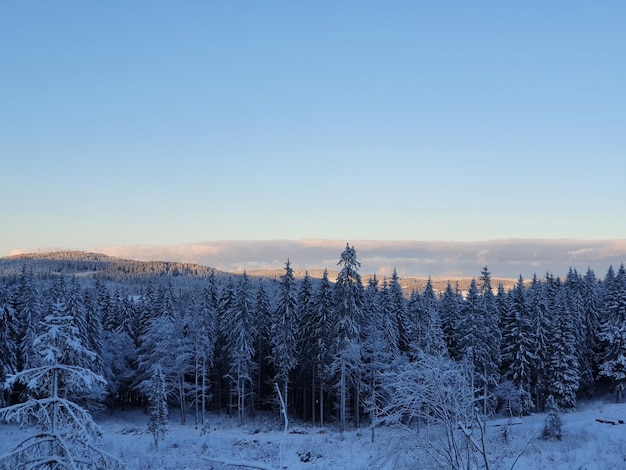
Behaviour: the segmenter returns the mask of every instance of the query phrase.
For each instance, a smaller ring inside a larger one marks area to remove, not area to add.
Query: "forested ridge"
[[[544,408],[551,395],[560,408],[576,408],[577,401],[618,384],[626,378],[626,269],[609,267],[601,278],[590,269],[581,274],[573,267],[561,277],[550,273],[525,281],[520,277],[515,287],[494,286],[486,266],[464,291],[450,281],[441,293],[428,281],[423,289],[404,293],[398,276],[361,278],[356,249],[348,245],[338,258],[336,278],[296,278],[288,260],[279,279],[252,278],[246,274],[231,275],[180,263],[148,264],[127,261],[133,276],[128,287],[112,259],[39,259],[34,265],[25,258],[12,258],[0,281],[0,383],[9,383],[1,395],[4,406],[26,401],[25,386],[14,377],[22,371],[37,366],[39,339],[46,324],[59,317],[71,324],[72,340],[94,354],[79,364],[107,381],[102,395],[77,394],[77,401],[105,403],[112,410],[146,405],[156,365],[163,375],[169,405],[180,409],[180,420],[203,424],[206,410],[224,410],[244,422],[258,409],[277,409],[275,384],[279,386],[290,415],[319,424],[333,422],[341,429],[390,414],[396,378],[412,366],[437,357],[468,370],[473,392],[487,415],[506,409],[520,415]],[[74,268],[108,273],[106,278],[63,274],[57,263],[73,263]],[[195,270],[194,282],[177,282]],[[139,269],[149,276],[137,283]]]

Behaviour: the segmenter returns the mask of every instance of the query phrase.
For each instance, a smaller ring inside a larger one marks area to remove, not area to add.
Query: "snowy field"
[[[282,424],[278,416],[251,418],[248,424],[240,427],[235,419],[224,415],[209,415],[210,428],[203,430],[193,424],[179,425],[177,414],[172,409],[168,434],[156,453],[151,435],[145,432],[148,419],[140,409],[96,417],[103,431],[103,446],[105,450],[122,458],[131,470],[166,469],[232,469],[241,468],[208,461],[204,458],[234,461],[254,461],[272,468],[303,469],[317,470],[326,469],[409,469],[421,468],[418,453],[407,451],[414,439],[397,431],[377,427],[375,443],[371,442],[370,429],[349,430],[342,436],[331,427],[321,430],[317,427],[292,423],[286,436],[282,431]],[[502,427],[491,426],[487,428],[490,467],[494,469],[509,469],[523,448],[525,448],[514,469],[603,469],[626,469],[626,424],[611,425],[597,422],[595,418],[615,418],[626,419],[626,404],[615,404],[604,401],[581,404],[577,412],[560,414],[563,424],[563,437],[561,441],[543,441],[539,436],[546,416],[538,414],[524,417],[519,424],[511,426],[509,443],[502,443]],[[0,429],[0,454],[8,451],[24,437],[35,431],[21,430],[13,425],[1,424]]]

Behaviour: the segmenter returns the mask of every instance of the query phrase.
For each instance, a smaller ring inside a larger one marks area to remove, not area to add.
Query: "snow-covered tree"
[[[136,357],[137,351],[134,344],[125,332],[119,330],[114,331],[104,331],[103,336],[102,361],[103,365],[103,377],[107,380],[106,389],[108,406],[112,415],[115,408],[119,405],[123,411],[133,386],[136,376]]]
[[[10,300],[10,294],[4,284],[0,283],[0,386],[2,390],[0,393],[0,406],[3,406],[6,400],[6,391],[3,386],[7,376],[16,373],[18,368],[17,357],[17,341],[18,337],[17,322],[16,316]]]
[[[453,288],[451,282],[448,282],[445,290],[440,298],[439,309],[444,337],[450,357],[456,360],[461,360],[461,353],[459,350],[457,326],[460,320],[461,314],[461,308],[463,300],[458,288]]]
[[[465,299],[463,303],[462,313],[456,326],[457,332],[457,345],[460,359],[469,361],[473,366],[475,372],[472,386],[477,389],[481,389],[485,391],[486,380],[485,373],[491,360],[489,357],[488,341],[487,337],[488,333],[485,323],[484,312],[477,286],[476,280],[472,279]]]
[[[586,329],[586,339],[587,343],[585,348],[586,356],[584,360],[585,368],[581,373],[581,378],[587,389],[588,395],[591,395],[595,386],[595,379],[598,375],[601,349],[601,309],[600,286],[593,271],[589,267],[582,280],[581,290],[581,294],[583,305],[583,312]],[[591,383],[588,375],[591,374]]]
[[[377,349],[383,350],[386,356],[385,362],[389,364],[399,357],[401,351],[400,328],[398,324],[398,309],[397,300],[393,296],[393,290],[384,278],[382,287],[379,292],[378,299],[378,308],[372,312],[376,316],[371,319],[370,330],[375,327],[376,333],[370,331],[370,337],[377,337],[375,342],[379,343]]]
[[[42,317],[43,309],[41,295],[35,283],[34,276],[32,269],[28,270],[24,264],[18,280],[18,286],[15,294],[14,303],[14,307],[18,321],[19,327],[18,361],[21,368],[28,368],[32,366],[33,352],[32,343],[39,333],[39,323]]]
[[[532,374],[532,367],[534,363],[532,336],[532,324],[523,279],[520,275],[516,287],[511,291],[509,308],[502,317],[502,360],[504,377],[513,383],[520,392],[520,396],[529,396],[531,388]],[[529,412],[532,407],[532,403],[523,403],[523,412]]]
[[[588,349],[588,335],[586,317],[583,296],[583,281],[576,269],[570,267],[563,285],[565,300],[568,304],[569,310],[572,317],[573,332],[575,337],[575,343],[574,345],[579,367],[579,391],[582,390],[588,391],[593,389],[593,385],[594,379],[592,367],[593,359],[593,351]]]
[[[3,465],[9,468],[67,468],[78,469],[119,468],[124,467],[120,462],[97,447],[97,439],[100,435],[99,429],[87,411],[66,397],[72,396],[99,395],[105,383],[104,379],[87,368],[77,365],[94,360],[95,354],[84,347],[77,327],[73,324],[71,316],[66,315],[66,306],[62,300],[57,300],[51,306],[51,311],[43,320],[40,327],[41,334],[33,340],[33,366],[10,376],[7,381],[8,386],[18,383],[24,384],[30,393],[27,402],[0,409],[0,419],[24,425],[36,424],[40,431],[19,444],[14,450],[3,456]]]
[[[256,387],[257,409],[260,405],[265,378],[265,371],[270,368],[269,361],[267,356],[271,349],[271,325],[272,307],[269,295],[263,283],[260,283],[257,290],[254,311],[254,325],[257,332],[256,339],[256,356],[255,360],[256,366]],[[310,342],[313,339],[309,338]]]
[[[215,309],[208,304],[206,298],[207,292],[203,292],[199,305],[193,296],[189,299],[185,308],[185,312],[183,328],[191,349],[191,358],[194,362],[193,369],[193,395],[192,400],[195,407],[195,426],[204,424],[209,369],[212,365],[213,361],[215,342],[215,327],[216,316]]]
[[[576,395],[579,388],[580,378],[579,366],[576,348],[576,326],[567,301],[565,291],[559,279],[549,282],[548,288],[552,291],[549,295],[549,306],[553,315],[550,358],[548,365],[548,375],[549,393],[553,395],[560,408],[574,408],[576,404]]]
[[[399,351],[405,354],[409,352],[411,339],[410,336],[410,325],[409,316],[407,308],[407,301],[402,290],[399,277],[395,268],[394,268],[388,284],[388,294],[390,303],[392,308],[391,312],[395,317],[394,322],[398,331],[397,344]]]
[[[354,389],[355,417],[358,423],[359,409],[359,392],[361,365],[360,340],[361,336],[361,325],[363,317],[363,287],[360,274],[358,272],[361,263],[357,260],[356,250],[347,244],[341,255],[338,263],[341,267],[335,285],[335,308],[333,314],[335,322],[333,330],[333,342],[332,349],[333,361],[331,366],[335,377],[335,387],[339,404],[339,423],[341,432],[345,431],[346,418],[348,406],[349,388]]]
[[[537,275],[534,275],[530,286],[527,293],[527,300],[530,318],[531,318],[531,328],[530,341],[533,358],[532,369],[532,389],[534,397],[534,404],[539,410],[543,410],[546,399],[549,393],[548,391],[547,372],[549,363],[550,351],[550,342],[553,329],[551,316],[549,312],[545,286],[539,279]]]
[[[398,344],[398,329],[396,323],[397,319],[390,295],[388,285],[385,279],[381,289],[378,288],[378,281],[375,276],[369,279],[367,288],[365,292],[364,312],[365,320],[363,326],[364,333],[363,352],[363,374],[365,378],[365,386],[363,391],[365,411],[370,415],[372,442],[374,438],[374,432],[379,411],[385,406],[388,400],[384,386],[384,378],[397,366],[400,355]]]
[[[424,334],[423,339],[420,345],[423,352],[429,355],[439,356],[442,355],[448,355],[448,351],[446,346],[439,309],[439,305],[432,284],[430,276],[421,296],[420,306],[423,313],[419,318],[424,322],[423,327]]]
[[[600,374],[610,379],[616,383],[626,380],[626,270],[622,264],[616,276],[612,276],[612,268],[610,268],[604,283],[604,289],[603,308],[606,319],[600,330],[600,337],[604,344],[604,354],[600,366]]]
[[[156,450],[158,451],[159,447],[159,443],[164,437],[167,430],[168,420],[168,415],[167,394],[164,376],[161,367],[157,364],[154,368],[146,392],[149,404],[148,413],[149,416],[148,429],[153,436]]]
[[[229,368],[228,377],[231,381],[233,394],[236,398],[236,406],[240,425],[244,422],[246,403],[246,399],[254,370],[255,344],[257,334],[255,322],[253,317],[254,305],[249,278],[245,271],[238,282],[234,296],[225,313],[221,326],[225,340],[224,351],[227,355]]]
[[[499,326],[499,315],[496,300],[491,283],[491,274],[486,266],[482,269],[478,286],[483,312],[483,318],[486,336],[487,359],[484,372],[487,379],[487,392],[492,393],[499,382],[499,372],[501,360],[500,353],[501,332]]]
[[[317,289],[314,294],[312,301],[311,318],[306,322],[308,326],[306,333],[312,347],[311,355],[315,363],[314,367],[316,380],[319,385],[319,408],[320,426],[324,427],[325,403],[325,394],[329,382],[329,378],[325,367],[330,361],[331,347],[333,341],[332,334],[334,323],[334,302],[332,285],[328,277],[328,271],[325,269]]]
[[[549,395],[546,402],[546,407],[547,413],[546,418],[542,432],[542,438],[546,440],[556,439],[560,440],[562,436],[562,425],[559,413],[559,408],[553,396]]]
[[[271,332],[272,354],[271,358],[276,372],[276,381],[281,387],[286,410],[289,410],[288,389],[290,375],[297,364],[298,329],[299,323],[296,285],[293,270],[288,259],[285,265],[285,272],[280,276],[276,306],[272,315]]]
[[[316,411],[317,389],[316,378],[315,345],[308,333],[312,330],[311,320],[313,319],[313,310],[314,306],[313,299],[314,292],[312,279],[307,270],[298,289],[297,296],[298,320],[297,345],[298,366],[296,370],[297,374],[297,380],[302,386],[310,389],[310,413],[312,421],[315,421]]]
[[[196,407],[196,411],[199,405],[201,410],[200,419],[200,424],[204,425],[205,421],[205,413],[207,405],[206,401],[208,396],[209,380],[209,369],[213,367],[217,340],[217,295],[215,290],[215,286],[210,279],[208,284],[203,290],[198,310],[195,315],[190,315],[191,332],[193,344],[195,364],[196,396],[195,395]]]
[[[194,368],[194,352],[192,339],[188,334],[184,317],[176,312],[172,316],[165,314],[154,319],[142,341],[142,346],[139,357],[140,367],[140,381],[139,389],[145,393],[151,378],[153,365],[159,363],[165,377],[168,394],[177,401],[180,409],[181,425],[186,423],[186,406],[188,396],[192,390],[186,379],[187,374],[193,374]]]

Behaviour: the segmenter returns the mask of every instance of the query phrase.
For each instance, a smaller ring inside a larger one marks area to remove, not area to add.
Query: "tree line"
[[[348,245],[339,256],[337,278],[331,281],[326,271],[321,279],[296,279],[289,260],[278,280],[251,279],[247,274],[225,277],[209,273],[201,284],[175,290],[171,282],[149,283],[133,296],[102,281],[59,275],[40,279],[24,266],[14,280],[0,282],[0,383],[5,384],[0,406],[24,402],[26,385],[13,377],[38,366],[41,359],[38,339],[52,313],[70,323],[71,344],[80,344],[94,356],[69,356],[63,359],[106,379],[103,395],[83,394],[74,398],[80,403],[101,402],[113,409],[146,405],[156,365],[162,375],[169,405],[179,409],[181,421],[205,425],[207,410],[227,412],[243,423],[257,410],[278,409],[276,384],[290,415],[322,425],[333,422],[343,431],[350,421],[356,426],[382,418],[394,399],[395,380],[413,364],[432,364],[431,358],[439,358],[467,370],[471,388],[485,415],[505,411],[516,415],[544,409],[551,395],[560,408],[575,408],[577,401],[608,387],[617,386],[626,378],[626,268],[609,269],[600,280],[590,268],[582,275],[572,268],[562,279],[549,273],[526,282],[520,277],[515,287],[507,291],[502,285],[492,286],[491,274],[485,266],[464,293],[450,281],[444,292],[436,293],[430,280],[421,292],[403,293],[396,271],[389,278],[373,276],[363,282],[355,248]]]

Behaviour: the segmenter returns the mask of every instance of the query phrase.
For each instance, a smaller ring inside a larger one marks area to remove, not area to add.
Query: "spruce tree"
[[[29,271],[24,264],[21,274],[18,279],[18,286],[15,293],[14,306],[19,327],[18,362],[20,369],[29,369],[33,364],[33,341],[39,334],[39,326],[43,313],[43,309],[41,295],[35,283],[32,267]]]
[[[478,288],[482,304],[484,325],[486,333],[486,360],[484,373],[486,374],[488,385],[488,393],[493,392],[499,382],[499,372],[501,360],[500,353],[501,332],[499,328],[499,319],[497,306],[491,283],[491,274],[486,265],[481,272]]]
[[[328,276],[328,272],[325,268],[322,277],[322,278],[314,294],[312,301],[313,305],[311,311],[312,317],[309,322],[308,336],[313,347],[312,356],[315,362],[315,376],[316,380],[319,385],[319,410],[320,426],[324,427],[324,420],[326,412],[326,402],[325,397],[329,382],[328,366],[330,365],[333,340],[332,334],[335,323],[334,316],[334,305],[333,288]]]
[[[562,408],[574,408],[576,404],[576,396],[580,382],[580,374],[576,346],[576,327],[566,297],[566,291],[557,277],[549,288],[553,291],[550,295],[554,320],[552,324],[551,347],[548,374],[549,391],[555,398],[557,405]]]
[[[407,302],[401,287],[399,278],[396,269],[394,268],[388,284],[389,293],[388,293],[392,308],[392,313],[395,317],[394,322],[398,331],[398,337],[397,344],[400,352],[405,354],[409,352],[411,339],[410,336],[410,324],[407,306]]]
[[[559,414],[559,408],[553,396],[549,394],[546,404],[547,414],[546,419],[542,433],[542,439],[549,440],[555,439],[560,440],[562,436],[562,426]]]
[[[589,396],[592,394],[595,386],[595,379],[598,375],[599,371],[600,355],[602,350],[601,345],[601,313],[600,286],[594,272],[589,268],[582,280],[581,293],[583,304],[583,312],[587,335],[585,366],[582,379],[584,384],[589,384],[589,379],[588,374],[590,373],[593,380],[591,387],[587,386],[587,392]]]
[[[149,403],[148,414],[149,415],[148,430],[153,436],[156,450],[159,451],[159,443],[165,436],[167,430],[168,420],[168,415],[167,394],[164,375],[160,366],[157,364],[154,368],[146,391]]]
[[[489,361],[487,343],[487,333],[481,299],[478,290],[476,280],[472,278],[467,295],[463,303],[462,313],[456,326],[457,334],[457,345],[461,359],[466,360],[471,364],[474,371],[473,380],[472,384],[475,390],[484,389],[486,384],[485,379],[485,370]]]
[[[296,356],[299,320],[297,316],[298,312],[296,284],[292,268],[288,259],[285,265],[285,272],[280,277],[278,288],[277,304],[272,316],[271,332],[272,354],[272,359],[276,372],[276,381],[282,388],[282,395],[286,410],[289,410],[288,392],[289,388],[289,378],[291,373],[297,365],[297,354]]]
[[[18,337],[17,320],[14,309],[11,304],[9,291],[4,284],[0,282],[0,388],[3,390],[0,393],[0,408],[7,400],[8,391],[3,387],[7,376],[16,373],[18,369],[17,354],[17,341]]]
[[[360,349],[361,327],[363,316],[363,288],[360,275],[358,271],[360,265],[354,247],[346,246],[338,263],[341,267],[335,285],[334,320],[332,353],[333,357],[332,369],[335,376],[335,387],[339,404],[339,419],[340,433],[345,430],[349,393],[350,387],[354,392],[354,415],[358,425],[359,412],[358,408],[361,365],[361,353]]]
[[[530,319],[531,317],[531,348],[533,357],[532,372],[532,389],[535,397],[534,401],[535,405],[539,410],[543,410],[544,404],[549,392],[548,391],[549,385],[547,381],[549,360],[550,356],[550,344],[553,327],[552,324],[552,317],[549,312],[545,286],[535,274],[530,285],[527,297]]]
[[[254,305],[249,278],[245,270],[237,283],[236,291],[231,291],[233,295],[224,298],[223,308],[228,306],[220,328],[225,339],[224,350],[228,360],[228,377],[231,381],[232,389],[231,397],[235,397],[239,423],[244,424],[246,405],[255,365],[254,361],[255,353],[255,345],[257,333],[255,322],[253,317]]]
[[[457,326],[460,321],[461,313],[462,297],[458,289],[453,288],[450,281],[448,281],[446,288],[440,299],[439,305],[442,328],[449,355],[454,360],[458,361],[462,359],[459,347]]]
[[[604,345],[604,356],[601,361],[600,368],[600,374],[610,379],[616,384],[626,379],[626,269],[621,265],[616,276],[610,279],[608,274],[604,286],[603,306],[606,317],[605,324],[601,327],[600,336]]]
[[[424,313],[423,318],[425,322],[424,335],[424,340],[422,344],[422,349],[424,353],[434,356],[448,356],[448,351],[446,346],[438,302],[433,288],[431,278],[429,277],[421,297],[420,305]]]
[[[520,392],[520,396],[529,396],[531,391],[532,373],[532,368],[535,358],[533,351],[531,318],[523,279],[520,274],[517,285],[511,292],[510,308],[503,319],[502,342],[502,359],[505,377],[513,383]],[[528,412],[532,406],[532,403],[522,403],[522,412]]]

